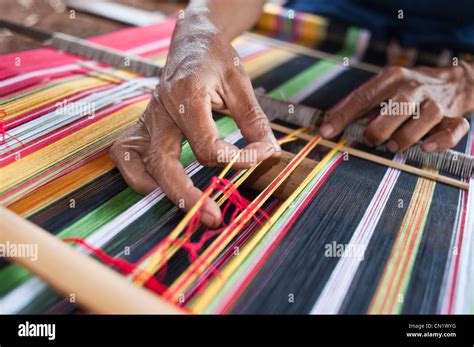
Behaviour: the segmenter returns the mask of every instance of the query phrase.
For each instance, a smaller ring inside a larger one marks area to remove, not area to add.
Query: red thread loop
[[[10,134],[6,131],[6,123],[4,119],[2,118],[7,116],[7,113],[2,109],[0,109],[0,119],[0,145],[4,145],[9,148],[10,147],[6,142],[7,137],[9,137],[15,140],[23,146],[24,146],[23,142],[14,136]]]
[[[104,263],[115,268],[125,275],[129,275],[137,271],[139,272],[143,272],[143,270],[139,269],[138,266],[129,262],[124,259],[119,258],[110,256],[101,249],[93,246],[89,244],[84,240],[80,238],[73,237],[63,239],[64,242],[79,244],[90,251],[99,258]],[[156,279],[154,276],[151,276],[145,284],[145,287],[159,294],[164,293],[167,289],[167,287]]]
[[[189,222],[183,238],[176,240],[171,240],[166,238],[162,241],[169,246],[176,244],[188,252],[189,261],[192,263],[198,258],[201,250],[208,241],[219,234],[227,227],[233,223],[239,214],[243,212],[252,203],[241,195],[233,183],[229,180],[222,178],[212,177],[211,182],[206,191],[225,194],[227,201],[222,211],[224,221],[230,209],[233,205],[234,209],[227,222],[223,221],[223,227],[214,230],[206,229],[201,236],[198,241],[191,241],[191,237],[198,228],[200,224],[200,214],[203,207],[203,203],[198,209]],[[89,250],[104,263],[115,268],[125,275],[129,275],[133,273],[143,273],[143,270],[139,269],[137,265],[120,258],[112,257],[102,250],[91,245],[81,238],[69,237],[62,241],[78,244]],[[145,287],[159,294],[163,294],[168,288],[161,282],[166,274],[167,261],[157,273],[158,279],[152,275],[145,284]],[[259,225],[270,218],[263,210],[259,209],[251,218]],[[202,291],[212,276],[206,275],[205,280],[200,283],[197,289],[198,292]],[[209,270],[212,275],[219,276],[219,271],[210,264]],[[164,257],[169,247],[163,247]]]
[[[189,222],[184,235],[181,239],[171,240],[166,238],[163,242],[177,245],[188,252],[188,257],[191,264],[199,257],[199,254],[204,246],[208,241],[222,232],[225,228],[234,223],[237,217],[252,203],[239,193],[237,188],[231,181],[224,178],[212,177],[210,185],[205,191],[210,192],[221,193],[228,199],[222,210],[223,222],[223,227],[216,229],[206,229],[201,236],[198,241],[191,241],[191,237],[198,228],[200,224],[200,214],[204,204],[200,206]],[[202,292],[206,286],[207,282],[214,276],[219,276],[218,269],[209,263],[208,275],[201,274],[199,277],[200,282],[196,292]],[[252,218],[245,224],[249,224],[252,219],[260,226],[264,221],[270,218],[263,210],[259,209],[252,216]],[[159,278],[163,279],[166,274],[167,263],[164,263],[159,272]],[[165,257],[168,247],[163,247],[163,257]],[[230,217],[228,215],[230,210],[233,205],[234,209]]]
[[[188,224],[183,238],[176,240],[164,240],[172,244],[176,244],[188,251],[190,263],[192,262],[198,257],[199,253],[206,242],[224,230],[228,225],[233,223],[239,214],[245,210],[249,206],[251,202],[241,195],[235,186],[231,181],[224,178],[214,177],[213,176],[208,189],[222,193],[227,197],[227,202],[222,210],[223,222],[223,227],[215,230],[207,229],[196,243],[190,241],[193,234],[200,225],[200,214],[203,207],[203,203],[198,209]],[[262,217],[268,221],[269,217],[263,210],[259,209],[252,217],[258,225],[263,223]],[[225,220],[229,210],[233,205],[235,209],[230,216],[228,224]]]

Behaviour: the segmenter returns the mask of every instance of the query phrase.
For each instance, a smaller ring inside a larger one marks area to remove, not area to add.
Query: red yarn
[[[200,225],[200,213],[203,207],[203,203],[193,216],[187,226],[183,239],[173,240],[165,239],[163,242],[171,244],[176,244],[188,252],[189,260],[192,264],[199,256],[199,254],[206,242],[222,232],[229,223],[223,222],[223,227],[214,230],[206,229],[197,242],[192,242],[191,237]],[[230,217],[230,225],[234,221],[237,216],[249,206],[251,202],[242,196],[240,194],[234,184],[229,180],[223,178],[213,177],[210,184],[204,193],[210,194],[215,191],[222,193],[227,197],[227,201],[222,211],[224,217],[227,213],[232,205],[236,208]],[[120,258],[110,256],[101,249],[88,244],[85,240],[75,237],[64,238],[63,241],[78,244],[92,252],[96,256],[104,263],[115,268],[125,275],[129,275],[138,272],[143,272],[137,265]],[[166,275],[166,262],[157,273],[158,279],[154,276],[150,276],[144,286],[159,294],[163,294],[168,288],[160,282]],[[206,283],[213,277],[209,274],[219,276],[219,271],[210,264],[209,273],[205,276],[205,280],[199,285],[196,291],[200,292],[206,287]],[[259,209],[256,214],[252,216],[257,225],[263,224],[263,219],[270,218],[264,211]],[[167,250],[165,246],[163,249],[164,257]]]
[[[203,205],[199,206],[197,210],[189,222],[182,238],[178,239],[173,239],[165,238],[159,247],[161,250],[161,256],[165,259],[168,250],[171,245],[177,245],[182,249],[188,252],[189,261],[192,263],[198,258],[200,253],[206,242],[222,232],[226,227],[234,221],[236,217],[250,205],[250,201],[241,196],[234,184],[231,181],[239,175],[238,171],[230,180],[216,177],[212,177],[211,182],[204,192],[208,196],[213,195],[214,199],[220,192],[228,198],[221,215],[226,216],[231,205],[235,205],[235,210],[229,218],[224,218],[223,227],[214,230],[208,229],[203,232],[198,241],[191,241],[191,238],[200,225],[200,215]],[[218,270],[212,265],[208,265],[208,271],[205,276],[201,275],[199,279],[205,279],[198,287],[198,292],[205,288],[207,282],[213,277],[209,275],[219,276]],[[265,212],[259,209],[252,217],[258,225],[263,223],[263,219],[268,219],[269,217]],[[164,262],[156,274],[159,280],[163,280],[167,272],[167,262]],[[224,222],[228,219],[229,223]]]
[[[255,214],[259,212],[261,209],[256,207],[265,200],[269,196],[271,191],[276,188],[276,187],[283,178],[290,173],[293,167],[297,164],[299,160],[308,154],[312,147],[307,147],[297,154],[292,162],[284,168],[265,190],[265,194],[262,194],[258,197],[249,205],[247,209],[242,212],[242,217],[239,221],[239,223],[235,223],[235,221],[229,225],[229,228],[226,232],[226,236],[231,235],[237,227],[242,226],[240,222],[242,220],[251,221],[249,220],[254,219],[258,222],[262,222],[258,219],[255,219]],[[194,264],[192,271],[179,282],[173,292],[166,294],[165,299],[171,299],[189,279],[193,275],[197,274],[201,277],[198,273],[201,266],[206,265],[210,265],[206,263],[209,256],[208,256],[198,259],[196,264]],[[224,239],[211,246],[211,251],[215,250],[226,240]],[[310,143],[315,143],[318,141],[319,137],[315,137]]]
[[[143,272],[143,270],[139,269],[138,266],[120,258],[110,256],[101,249],[88,244],[84,239],[73,237],[63,239],[64,242],[66,242],[78,244],[91,251],[95,255],[100,258],[102,262],[115,268],[121,272],[125,275],[128,275],[136,271]],[[156,279],[154,276],[151,276],[145,284],[145,287],[159,294],[164,293],[167,289],[167,287]]]
[[[10,134],[6,131],[6,127],[5,120],[2,118],[0,118],[0,145],[6,145],[8,148],[9,146],[6,142],[6,140],[7,136],[12,138],[18,142],[23,146],[24,146],[23,142],[14,136]],[[0,115],[5,117],[8,114],[2,109],[0,109]]]
[[[0,145],[6,144],[6,137],[5,120],[2,118],[0,118],[0,137],[1,137],[0,141]],[[0,116],[6,116],[6,112],[2,109],[0,109]]]
[[[229,219],[229,223],[225,223],[225,218],[223,218],[223,227],[214,230],[208,229],[203,233],[198,241],[194,242],[190,241],[193,234],[200,225],[200,214],[203,207],[203,203],[198,209],[189,222],[183,238],[176,240],[163,240],[166,242],[179,245],[183,249],[188,251],[189,260],[191,264],[199,257],[199,253],[202,249],[207,241],[219,234],[235,221],[238,215],[247,209],[251,202],[245,198],[240,194],[235,186],[231,181],[224,178],[213,177],[210,184],[204,192],[209,194],[214,191],[222,193],[227,197],[227,201],[222,211],[222,215],[226,216],[232,204],[235,208]],[[269,219],[269,217],[263,210],[258,209],[256,213],[251,216],[258,226],[263,223],[263,219]],[[196,291],[201,292],[205,288],[207,283],[213,276],[199,274],[201,282]],[[218,269],[210,264],[206,264],[211,275],[219,276]],[[165,273],[166,264],[164,264],[161,270]],[[166,253],[166,248],[163,248],[163,257]],[[249,220],[246,224],[250,223]]]
[[[204,245],[208,240],[222,232],[228,225],[223,219],[223,227],[218,229],[213,230],[207,229],[196,243],[190,241],[192,235],[200,225],[200,214],[203,207],[203,203],[193,216],[186,229],[184,238],[179,240],[169,240],[168,243],[177,244],[182,248],[189,252],[189,259],[191,263],[198,257],[199,253]],[[232,205],[236,207],[230,218],[230,225],[234,221],[236,217],[250,205],[250,201],[245,198],[240,194],[235,186],[231,181],[224,178],[212,177],[210,186],[206,190],[221,192],[227,197],[227,202],[222,211],[222,215],[225,216]],[[262,224],[263,222],[256,213],[253,218],[258,224]],[[266,219],[270,218],[265,212],[259,209],[257,212],[261,214]]]

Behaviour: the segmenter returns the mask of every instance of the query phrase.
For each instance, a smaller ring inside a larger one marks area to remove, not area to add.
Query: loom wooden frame
[[[21,244],[38,244],[38,257],[35,261],[22,257],[11,257],[10,260],[27,269],[45,281],[63,295],[67,297],[71,295],[79,306],[92,313],[105,314],[176,314],[185,313],[180,308],[169,303],[145,289],[137,286],[106,266],[67,245],[43,229],[4,207],[0,205],[0,243]]]
[[[177,306],[171,304],[142,287],[137,286],[98,261],[83,254],[67,245],[40,227],[24,219],[15,213],[0,205],[0,243],[23,244],[37,244],[39,253],[36,261],[20,257],[11,257],[12,261],[25,268],[45,281],[63,295],[67,296],[74,294],[75,302],[81,307],[92,313],[111,314],[178,314],[186,312]],[[261,190],[277,175],[292,158],[294,154],[283,152],[280,160],[270,160],[262,163],[249,180],[248,185],[255,189]],[[306,158],[280,189],[274,193],[279,199],[285,199],[301,182],[318,162]],[[419,174],[416,170],[422,171],[422,175],[429,179],[437,180],[450,178],[434,174],[434,177],[426,177],[427,171],[408,166],[408,173]],[[293,129],[286,128],[272,123],[272,128],[281,132],[291,133]],[[407,168],[396,166],[401,164],[388,160],[391,167],[407,171]],[[307,141],[312,139],[312,135],[304,134],[298,134],[299,138]],[[351,151],[355,149],[346,146],[343,150]],[[324,143],[328,147],[333,147],[333,143]],[[377,162],[381,158],[376,156],[376,160],[366,159]]]
[[[137,286],[98,261],[91,258],[68,246],[40,227],[24,219],[15,213],[0,205],[0,243],[23,244],[37,244],[39,253],[36,261],[20,257],[11,257],[12,261],[25,268],[42,279],[66,297],[73,294],[76,302],[79,306],[92,313],[113,314],[177,314],[186,312],[176,306],[171,304],[142,287]],[[379,157],[370,158],[371,154],[360,151],[352,153],[355,149],[348,147],[343,147],[344,151],[370,161],[389,166],[447,184],[456,185],[464,190],[469,188],[469,184],[413,167],[395,162],[387,159],[387,163],[381,163]],[[250,180],[250,184],[253,188],[260,189],[281,171],[286,164],[291,160],[292,154],[283,152],[281,160],[264,162],[255,174],[259,179]],[[283,199],[290,194],[294,187],[298,186],[310,170],[317,164],[313,160],[306,159],[298,169],[289,177],[280,191],[275,192],[276,196]],[[272,123],[272,129],[285,133],[292,133],[294,130]],[[302,139],[308,141],[314,137],[303,133],[296,136]],[[325,140],[324,146],[334,147],[334,143]]]

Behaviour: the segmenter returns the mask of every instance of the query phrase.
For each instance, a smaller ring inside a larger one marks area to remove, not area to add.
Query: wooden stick
[[[449,177],[425,170],[401,163],[369,153],[354,148],[343,146],[341,150],[353,156],[373,162],[378,164],[387,166],[416,175],[442,183],[466,190],[469,190],[469,183],[460,181]],[[294,132],[294,130],[284,126],[273,123],[271,123],[272,130],[287,134]],[[337,144],[331,141],[322,139],[319,144],[333,149]],[[302,133],[294,136],[307,141],[310,141],[314,136]]]
[[[281,156],[278,158],[271,158],[262,162],[248,178],[244,181],[243,185],[258,191],[263,191],[273,180],[287,165],[293,158],[295,154],[284,151],[283,150]],[[317,164],[318,162],[311,159],[305,158],[278,189],[273,194],[274,196],[283,201],[289,197],[303,181]]]
[[[137,286],[130,282],[126,278],[90,257],[72,248],[46,231],[17,215],[4,207],[0,206],[0,243],[18,247],[22,245],[34,245],[38,252],[34,258],[18,257],[11,257],[10,260],[24,267],[34,274],[41,278],[67,298],[73,293],[77,304],[90,312],[102,314],[174,314],[183,313],[179,308],[166,302],[146,289]]]

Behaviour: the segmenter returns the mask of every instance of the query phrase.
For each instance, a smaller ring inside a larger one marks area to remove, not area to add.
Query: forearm
[[[185,12],[185,16],[192,16],[190,17],[200,16],[204,17],[210,21],[216,28],[223,39],[230,41],[243,32],[250,29],[257,21],[261,14],[263,5],[266,0],[192,0]]]

